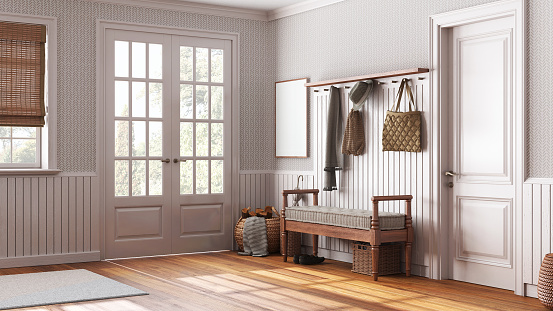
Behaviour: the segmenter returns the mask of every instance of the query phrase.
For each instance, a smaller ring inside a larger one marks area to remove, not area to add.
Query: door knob
[[[173,161],[175,163],[181,162],[185,162],[188,160],[184,159],[180,159],[174,158]]]
[[[170,159],[168,158],[166,159],[162,159],[161,162],[168,163],[170,163]]]
[[[446,176],[450,176],[452,177],[456,175],[458,175],[458,174],[452,171],[446,171],[445,174]]]

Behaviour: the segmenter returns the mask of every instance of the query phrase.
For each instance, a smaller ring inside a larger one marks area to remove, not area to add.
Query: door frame
[[[514,104],[513,119],[514,136],[513,149],[513,163],[515,194],[513,219],[514,227],[513,242],[515,278],[515,294],[524,296],[522,243],[523,205],[523,184],[526,177],[526,166],[525,145],[526,141],[525,116],[526,107],[525,84],[525,42],[526,0],[505,0],[430,16],[430,94],[431,120],[428,120],[431,125],[428,139],[431,156],[431,193],[430,216],[433,227],[430,233],[430,263],[429,276],[434,279],[449,279],[449,206],[447,180],[442,173],[449,169],[448,156],[448,60],[447,37],[448,29],[457,26],[488,20],[494,18],[513,16],[515,21],[515,28],[513,34],[513,72],[514,82],[512,87]]]
[[[99,184],[104,186],[106,177],[105,166],[105,129],[105,87],[103,82],[105,71],[105,45],[106,29],[136,31],[163,34],[230,40],[231,44],[232,77],[231,86],[231,147],[231,171],[232,175],[231,198],[231,224],[236,223],[238,219],[237,215],[239,200],[239,176],[240,160],[239,113],[240,101],[239,92],[240,88],[239,71],[240,66],[239,47],[240,34],[236,33],[189,29],[159,25],[154,25],[102,20],[96,20],[96,105],[97,109],[96,124],[96,155]],[[99,229],[100,253],[101,259],[105,260],[105,216],[106,200],[105,187],[99,186]],[[228,239],[234,239],[231,235]]]

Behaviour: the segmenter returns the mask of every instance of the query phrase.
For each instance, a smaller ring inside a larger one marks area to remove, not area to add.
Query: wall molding
[[[284,175],[288,175],[286,174],[293,175],[315,175],[315,171],[302,171],[282,170],[240,170],[240,175],[257,174],[267,174]]]
[[[24,267],[44,265],[65,264],[81,262],[100,261],[100,251],[93,251],[91,252],[75,253],[63,254],[45,255],[31,256],[8,258],[4,258],[0,259],[0,269],[7,268]]]
[[[280,8],[273,10],[267,12],[267,19],[270,21],[290,16],[312,10],[326,6],[344,1],[345,0],[308,0],[299,3]]]
[[[553,178],[529,178],[523,183],[528,184],[544,184],[549,185],[553,184]]]
[[[312,10],[329,5],[344,1],[345,0],[309,0],[273,10],[261,10],[232,7],[177,0],[86,0],[92,2],[143,7],[200,14],[255,20],[266,21],[271,21]]]

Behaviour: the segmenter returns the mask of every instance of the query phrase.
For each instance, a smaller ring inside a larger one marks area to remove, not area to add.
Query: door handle
[[[168,158],[166,159],[162,159],[161,162],[168,163],[170,163],[170,159]]]
[[[445,174],[447,176],[453,177],[454,176],[458,175],[458,174],[452,171],[446,171]]]
[[[175,163],[181,162],[185,162],[188,160],[184,159],[180,159],[174,158],[173,161]]]

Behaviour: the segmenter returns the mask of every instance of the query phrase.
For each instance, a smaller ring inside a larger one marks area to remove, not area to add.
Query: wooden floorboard
[[[55,305],[31,308],[25,310],[76,311],[120,311],[211,310],[426,310],[546,310],[537,299],[517,296],[509,291],[449,280],[439,281],[415,276],[407,277],[403,275],[381,276],[376,283],[371,277],[351,272],[351,264],[329,260],[319,265],[305,266],[282,262],[281,257],[276,255],[260,258],[238,256],[235,252],[212,253],[155,257],[60,265],[5,269],[0,269],[0,275],[76,269],[85,269],[148,292],[150,295],[87,302]]]

